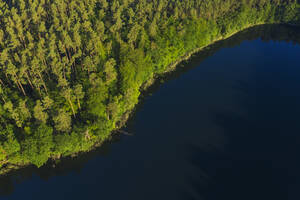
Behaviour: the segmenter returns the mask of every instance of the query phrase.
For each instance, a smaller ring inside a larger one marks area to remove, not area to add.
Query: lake
[[[39,169],[29,167],[0,178],[0,199],[9,200],[13,199],[44,200],[76,199],[153,200],[180,200],[254,200],[287,200],[300,199],[300,34],[300,28],[277,25],[263,25],[245,30],[226,40],[217,43],[194,55],[191,60],[181,64],[176,71],[161,78],[147,91],[124,130],[134,135],[117,135],[102,147],[94,151],[75,158],[66,158],[55,165],[49,164]]]

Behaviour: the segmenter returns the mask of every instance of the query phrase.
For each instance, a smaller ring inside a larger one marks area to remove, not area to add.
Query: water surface
[[[300,198],[300,78],[300,29],[283,26],[260,26],[242,32],[229,39],[213,45],[192,58],[175,72],[163,78],[164,83],[154,85],[143,99],[134,116],[129,122],[126,129],[135,136],[116,136],[114,141],[95,151],[76,158],[68,158],[54,166],[52,163],[39,169],[30,167],[0,178],[0,199],[28,199],[32,200],[89,199],[172,200],[192,199],[207,200],[251,200],[282,199],[295,200]]]

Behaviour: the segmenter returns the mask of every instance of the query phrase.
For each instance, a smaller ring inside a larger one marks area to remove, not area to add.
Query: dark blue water
[[[245,31],[228,40],[215,44],[183,65],[184,67],[164,78],[165,83],[155,85],[150,91],[153,95],[146,95],[126,129],[135,136],[117,136],[113,142],[96,151],[77,158],[68,158],[55,166],[49,165],[40,169],[28,168],[0,179],[1,199],[55,200],[68,199],[76,200],[81,199],[146,200],[183,200],[195,199],[204,200],[278,200],[300,200],[300,46],[297,42],[300,35],[299,29],[279,26],[263,26]]]

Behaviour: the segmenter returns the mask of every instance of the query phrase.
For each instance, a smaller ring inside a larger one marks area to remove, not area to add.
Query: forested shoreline
[[[170,70],[174,65],[192,52],[250,26],[268,23],[282,23],[297,24],[300,20],[299,3],[295,0],[192,0],[188,1],[144,0],[83,0],[14,0],[0,2],[0,138],[0,174],[30,164],[40,167],[50,158],[55,159],[91,149],[110,137],[112,131],[122,126],[137,103],[142,89],[147,87],[157,76]]]

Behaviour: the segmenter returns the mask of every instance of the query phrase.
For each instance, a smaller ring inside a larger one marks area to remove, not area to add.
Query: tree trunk
[[[74,108],[72,103],[70,99],[68,99],[70,105],[73,113],[74,119],[76,117]]]

